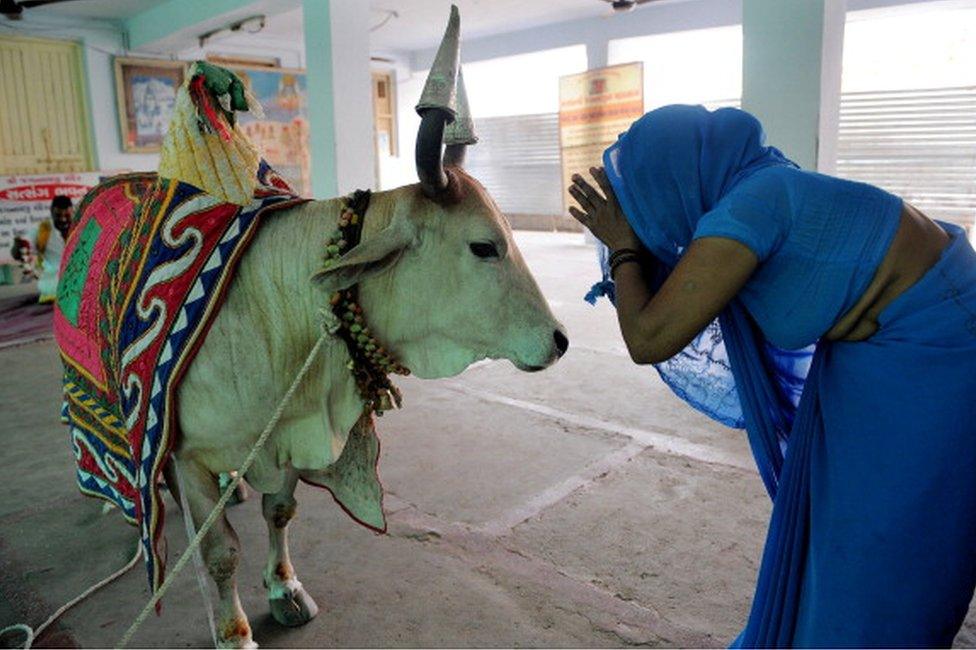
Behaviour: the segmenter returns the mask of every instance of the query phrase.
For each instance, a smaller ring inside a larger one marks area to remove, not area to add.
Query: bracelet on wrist
[[[634,263],[640,263],[639,255],[635,252],[629,252],[629,253],[618,255],[610,265],[610,276],[613,277],[617,269],[624,264],[633,262]]]
[[[623,256],[628,255],[632,255],[639,256],[639,251],[635,249],[631,248],[621,248],[615,250],[610,253],[608,260],[608,264],[612,266],[615,260]]]

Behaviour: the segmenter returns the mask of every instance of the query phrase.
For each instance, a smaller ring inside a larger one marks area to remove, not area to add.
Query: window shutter
[[[972,229],[976,220],[976,87],[842,93],[838,143],[837,176],[877,185],[906,199],[929,216]],[[469,149],[467,167],[485,185],[505,214],[558,215],[562,213],[560,162],[557,113],[477,119],[480,143]],[[709,109],[740,105],[739,98],[704,102]]]
[[[972,228],[976,219],[976,86],[952,88],[844,93],[841,102],[837,170],[839,176],[870,183],[900,196],[917,207],[928,216]]]
[[[477,118],[475,122],[479,140],[478,144],[468,147],[465,168],[482,183],[505,215],[536,215],[553,216],[562,214],[562,199],[558,113],[487,118]]]

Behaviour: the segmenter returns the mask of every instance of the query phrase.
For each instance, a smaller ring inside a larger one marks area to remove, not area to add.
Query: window
[[[381,155],[397,156],[396,134],[396,107],[395,103],[393,77],[391,73],[385,72],[372,72],[374,122],[377,153]]]
[[[464,76],[473,118],[477,118],[557,113],[559,106],[559,90],[558,81],[560,76],[581,72],[587,69],[586,50],[584,44],[564,47],[464,64]]]
[[[645,111],[672,103],[701,104],[712,109],[724,106],[739,106],[741,102],[742,84],[742,31],[741,24],[723,27],[658,34],[609,41],[608,61],[610,65],[639,61],[643,62]]]
[[[976,8],[908,7],[897,10],[875,10],[849,14],[845,32],[837,175],[872,183],[905,198],[931,217],[950,221],[971,229],[976,219],[976,64]]]
[[[31,38],[5,37],[0,42],[0,174],[21,174],[55,172],[85,171],[93,169],[89,133],[88,117],[83,94],[80,49],[75,43]]]
[[[567,47],[465,64],[464,77],[470,105],[480,142],[468,150],[466,168],[483,184],[516,227],[554,229],[570,218],[562,215],[562,187],[558,118],[560,76],[585,71],[587,66],[585,45]]]

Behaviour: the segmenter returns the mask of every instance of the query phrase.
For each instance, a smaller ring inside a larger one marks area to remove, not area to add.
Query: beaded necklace
[[[364,411],[382,416],[384,411],[400,407],[402,398],[399,389],[390,382],[389,374],[409,375],[410,371],[402,365],[380,344],[367,325],[362,308],[358,303],[358,285],[333,293],[330,299],[331,308],[338,324],[335,334],[345,342],[351,358],[347,366],[354,376],[359,394],[364,402]],[[337,230],[326,242],[325,267],[329,266],[346,252],[358,244],[362,233],[362,224],[372,193],[368,190],[358,190],[343,199]]]

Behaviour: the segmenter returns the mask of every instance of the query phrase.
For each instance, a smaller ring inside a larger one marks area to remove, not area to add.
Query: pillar
[[[303,0],[306,74],[310,136],[312,192],[316,198],[329,198],[358,189],[366,189],[375,187],[375,155],[369,47],[369,4],[355,0]]]
[[[742,107],[758,117],[766,130],[768,144],[776,146],[803,168],[831,174],[835,169],[841,81],[845,0],[743,0],[743,84]]]

